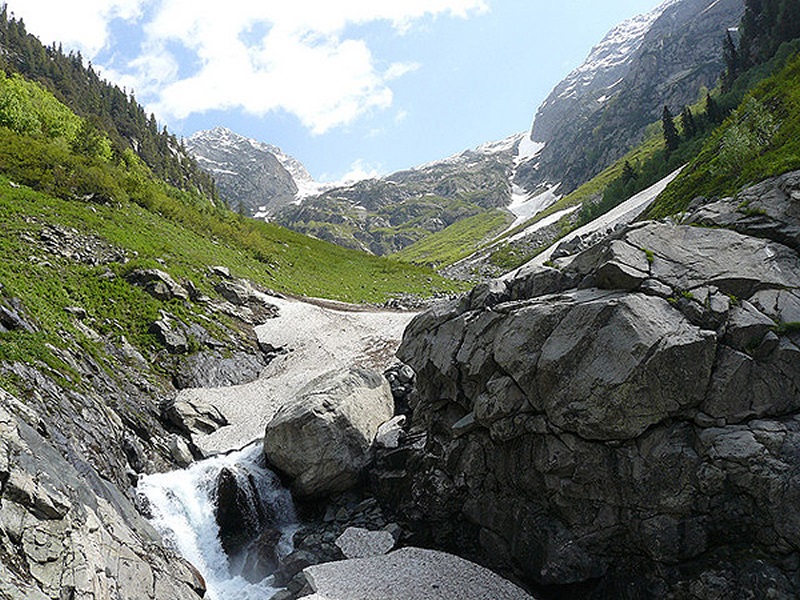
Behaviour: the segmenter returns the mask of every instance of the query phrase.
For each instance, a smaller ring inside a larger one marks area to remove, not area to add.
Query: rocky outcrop
[[[176,282],[169,274],[159,269],[136,269],[127,276],[128,281],[142,288],[155,298],[159,300],[166,301],[173,299],[184,300],[189,300],[189,294],[185,287]]]
[[[279,148],[243,137],[223,127],[217,127],[211,130],[197,132],[185,141],[188,149],[203,169],[213,176],[221,197],[231,209],[252,216],[259,212],[270,214],[280,207],[294,201],[300,185],[304,188],[314,185],[312,178],[300,162],[282,152]]]
[[[159,537],[120,490],[84,461],[77,470],[51,446],[43,420],[36,412],[6,392],[0,390],[0,560],[0,597],[43,600],[82,597],[156,599],[166,598],[197,599],[203,596],[205,588],[202,578],[188,563],[163,547]]]
[[[322,496],[343,491],[354,484],[369,460],[369,451],[379,426],[393,416],[393,400],[388,382],[378,373],[357,367],[326,373],[310,382],[298,392],[294,400],[280,408],[265,430],[264,451],[269,462],[291,478],[293,490],[301,496]]]
[[[166,406],[164,413],[164,418],[184,433],[188,435],[199,433],[210,433],[228,424],[227,418],[214,406],[209,404],[198,398],[189,398],[185,396],[180,399],[176,399]]]
[[[800,258],[797,251],[797,204],[800,193],[800,174],[794,173],[758,185],[733,198],[697,206],[681,223],[649,222],[633,225],[578,255],[556,261],[557,268],[523,268],[516,278],[482,285],[466,297],[423,313],[409,326],[398,356],[416,370],[418,394],[414,404],[414,426],[405,449],[393,450],[376,486],[427,542],[457,549],[498,567],[512,568],[530,584],[582,597],[692,598],[741,597],[742,588],[757,597],[796,597],[800,539],[793,506],[800,495],[796,446],[800,441],[800,338],[796,324],[800,294]]]

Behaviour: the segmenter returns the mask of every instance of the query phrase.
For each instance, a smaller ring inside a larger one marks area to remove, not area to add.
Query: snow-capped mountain
[[[670,7],[676,4],[681,0],[667,0],[651,12],[636,16],[621,23],[609,31],[606,35],[592,50],[584,62],[557,85],[539,109],[535,118],[532,134],[534,140],[545,141],[551,136],[560,116],[578,107],[582,99],[588,95],[594,96],[596,102],[601,103],[605,102],[615,87],[627,73],[633,61],[636,52],[641,47],[646,35],[658,18]]]
[[[737,25],[744,11],[744,0],[667,0],[651,12],[626,21],[612,29],[590,53],[585,62],[558,84],[537,111],[532,128],[532,140],[547,144],[536,160],[519,166],[516,183],[527,189],[560,182],[562,192],[569,192],[620,157],[633,145],[641,141],[646,125],[658,120],[665,104],[678,113],[685,104],[695,103],[702,86],[712,88],[723,68],[722,41],[726,30]]]
[[[217,127],[210,130],[198,132],[186,140],[186,146],[195,157],[200,165],[214,177],[221,196],[232,209],[241,210],[250,215],[269,215],[280,207],[295,201],[299,198],[319,191],[319,187],[299,160],[286,154],[278,147],[242,136],[224,127]]]

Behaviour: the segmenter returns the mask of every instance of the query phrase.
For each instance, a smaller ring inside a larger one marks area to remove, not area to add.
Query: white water
[[[277,589],[271,586],[271,577],[255,585],[229,569],[229,562],[219,538],[219,529],[216,523],[213,500],[217,478],[224,467],[253,478],[261,503],[272,508],[282,535],[278,548],[279,554],[284,555],[291,551],[291,538],[296,529],[296,518],[290,493],[280,485],[277,476],[262,465],[260,443],[255,443],[239,451],[214,457],[194,464],[187,469],[143,477],[138,484],[138,493],[147,499],[152,516],[151,523],[161,534],[166,544],[177,551],[198,569],[205,579],[207,587],[206,600],[262,600],[271,596]]]

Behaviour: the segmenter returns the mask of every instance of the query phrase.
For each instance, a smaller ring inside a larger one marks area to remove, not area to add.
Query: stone
[[[398,448],[403,437],[405,435],[404,428],[407,418],[405,415],[398,415],[387,421],[381,424],[378,429],[375,436],[375,444],[384,448]]]
[[[266,525],[274,525],[274,517],[262,501],[255,483],[250,475],[235,466],[221,468],[215,483],[214,504],[214,514],[219,530],[220,541],[228,556],[235,556],[251,542]],[[264,551],[260,550],[260,558],[254,554],[250,567],[259,573],[264,564]],[[281,532],[277,532],[278,540]],[[262,567],[256,568],[260,563]]]
[[[158,269],[138,269],[131,272],[127,277],[128,281],[142,288],[158,300],[167,301],[172,299],[189,300],[189,294],[187,290],[179,284],[167,273]]]
[[[231,279],[231,274],[229,268],[224,266],[209,266],[209,272],[214,275],[221,277],[225,279]]]
[[[112,597],[154,600],[167,597],[179,600],[198,600],[205,593],[205,586],[196,570],[162,545],[159,536],[132,505],[128,497],[84,460],[79,471],[34,427],[38,419],[30,408],[0,389],[0,479],[3,497],[0,505],[0,597],[38,600],[46,598]],[[103,426],[108,437],[111,423],[107,420]],[[115,460],[109,451],[108,460]]]
[[[800,518],[794,507],[800,499],[800,340],[794,323],[800,322],[800,229],[798,225],[799,172],[758,185],[733,199],[695,204],[685,222],[713,225],[700,228],[672,221],[637,223],[560,262],[558,272],[544,272],[532,263],[497,284],[488,284],[457,302],[442,303],[417,316],[406,330],[397,357],[416,371],[412,430],[396,450],[378,449],[370,480],[381,504],[408,518],[403,524],[415,544],[457,550],[465,557],[488,560],[534,587],[545,586],[553,597],[670,597],[675,599],[734,597],[743,589],[757,597],[791,598],[800,595],[794,549],[800,538]],[[743,197],[765,214],[746,214],[738,209]]]
[[[187,434],[200,433],[208,434],[228,424],[227,419],[217,408],[197,398],[190,398],[185,395],[180,399],[171,403],[165,410],[165,418],[183,432]]]
[[[310,382],[298,392],[294,399],[279,409],[265,429],[264,450],[269,462],[291,478],[293,490],[302,496],[322,496],[345,490],[354,484],[369,461],[369,452],[379,426],[393,415],[393,400],[388,382],[378,373],[357,367],[343,370],[328,372]]]
[[[182,468],[185,468],[194,462],[194,457],[185,439],[180,436],[173,434],[170,438],[169,445],[170,453],[176,464]]]
[[[39,330],[36,324],[30,318],[25,316],[21,301],[14,298],[4,300],[9,303],[0,302],[0,327],[7,331],[12,331],[16,330],[33,333]]]
[[[183,354],[189,352],[190,347],[189,342],[184,332],[179,328],[175,327],[173,319],[163,318],[152,323],[148,330],[155,335],[160,343],[164,345],[170,353],[177,354]]]
[[[304,572],[309,583],[315,594],[308,599],[345,600],[424,600],[441,599],[453,600],[483,598],[501,598],[509,600],[523,600],[533,598],[522,589],[485,568],[455,556],[441,552],[411,547],[406,547],[384,556],[346,560],[307,567]]]
[[[203,350],[181,358],[177,365],[173,374],[173,383],[177,389],[224,387],[248,383],[257,379],[262,371],[268,364],[263,354],[240,351]]]
[[[775,327],[775,322],[771,319],[757,310],[753,305],[746,301],[742,301],[741,305],[732,308],[727,321],[723,338],[723,342],[738,350],[747,352],[755,350],[770,330]]]
[[[396,541],[390,532],[386,531],[370,531],[366,529],[358,527],[348,527],[336,540],[336,544],[341,550],[345,557],[350,559],[384,555],[394,548]]]

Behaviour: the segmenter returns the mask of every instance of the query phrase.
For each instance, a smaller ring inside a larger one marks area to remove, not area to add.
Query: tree
[[[684,106],[680,116],[681,126],[683,130],[684,136],[687,140],[693,138],[697,133],[697,127],[691,110],[688,106]]]
[[[722,114],[716,102],[709,93],[706,94],[705,109],[705,116],[709,123],[714,124],[721,122],[722,118]]]
[[[726,67],[722,77],[722,85],[723,91],[729,91],[735,81],[741,73],[742,67],[739,53],[733,41],[730,30],[728,30],[723,41],[723,56]]]
[[[637,175],[630,163],[626,160],[624,164],[621,176],[622,181],[623,185],[627,185],[631,181],[636,179]]]
[[[662,122],[664,139],[667,155],[676,150],[680,142],[678,132],[674,122],[672,114],[667,106],[665,104],[662,115]]]

